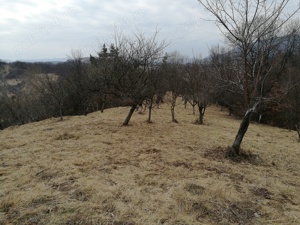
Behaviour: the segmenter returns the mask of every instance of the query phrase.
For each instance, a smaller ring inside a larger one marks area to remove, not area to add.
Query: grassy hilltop
[[[147,115],[134,114],[130,126],[121,127],[129,108],[118,108],[108,109],[103,113],[97,112],[84,116],[67,117],[60,123],[56,118],[17,127],[8,128],[0,132],[0,224],[73,224],[142,225],[163,224],[167,225],[208,224],[298,224],[300,220],[300,145],[295,132],[262,125],[251,124],[242,146],[245,152],[251,152],[248,157],[238,162],[223,157],[222,149],[231,144],[236,134],[240,122],[214,106],[209,107],[205,116],[205,124],[201,126],[194,123],[197,117],[193,115],[190,106],[186,109],[180,104],[176,109],[178,124],[172,123],[168,104],[153,111],[153,124],[146,123]]]

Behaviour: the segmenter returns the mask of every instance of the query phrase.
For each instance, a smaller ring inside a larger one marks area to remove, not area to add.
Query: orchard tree
[[[107,86],[103,89],[107,92],[123,99],[131,99],[131,105],[129,113],[123,123],[125,127],[129,122],[137,106],[147,99],[151,98],[153,94],[150,77],[153,76],[155,72],[155,68],[162,59],[164,50],[167,45],[164,41],[160,42],[157,39],[158,35],[158,31],[156,31],[151,37],[147,37],[141,32],[134,33],[131,37],[127,36],[120,32],[116,32],[114,38],[114,44],[111,45],[110,52],[102,51],[103,56],[98,54],[98,56],[110,57],[110,66],[106,68],[102,68],[102,73],[101,77],[102,83]],[[95,57],[91,57],[91,62],[95,63],[97,59]]]
[[[199,114],[198,123],[203,124],[204,115],[207,107],[213,98],[215,90],[215,86],[213,80],[213,76],[211,76],[209,65],[200,59],[195,57],[193,60],[185,65],[185,69],[186,73],[184,79],[185,77],[185,99],[192,105],[193,109],[193,114],[195,114],[194,106],[198,106],[198,110]]]
[[[131,108],[123,124],[127,126],[134,111],[136,106],[145,100],[152,97],[153,95],[150,77],[154,75],[155,70],[153,69],[162,59],[164,50],[167,45],[165,42],[158,42],[157,38],[158,34],[158,31],[155,31],[154,35],[148,39],[143,33],[139,32],[132,37],[134,38],[118,37],[117,46],[120,54],[118,58],[121,69],[121,76],[119,80],[118,85],[121,89],[124,95],[132,99],[132,103]]]
[[[299,31],[298,22],[291,26],[289,22],[294,15],[299,11],[300,5],[295,6],[288,14],[289,0],[274,0],[270,1],[260,0],[239,0],[235,1],[217,0],[212,1],[208,0],[202,1],[197,1],[213,16],[218,27],[225,37],[229,44],[236,53],[239,60],[240,66],[237,79],[230,82],[237,82],[243,95],[243,104],[246,111],[235,139],[232,145],[232,152],[238,155],[240,152],[240,147],[244,136],[249,126],[251,116],[259,107],[267,102],[276,101],[283,96],[268,97],[268,87],[265,85],[273,79],[274,81],[282,75],[289,57],[294,49],[294,44],[291,37],[295,37]]]
[[[169,92],[166,98],[169,103],[171,107],[171,111],[172,121],[173,122],[177,123],[178,122],[175,117],[175,108],[177,104],[177,101],[178,97],[184,93],[184,75],[185,71],[184,69],[185,57],[180,54],[180,53],[175,51],[169,54],[166,54],[163,61],[162,66],[162,76],[163,76],[165,80],[165,84]]]
[[[152,67],[151,68],[151,72],[149,73],[153,74],[149,77],[149,83],[150,81],[149,88],[149,93],[148,97],[145,102],[146,102],[146,106],[148,110],[148,118],[146,122],[151,123],[152,110],[157,106],[159,106],[160,103],[166,91],[165,83],[165,79],[162,75],[162,63],[157,64]]]

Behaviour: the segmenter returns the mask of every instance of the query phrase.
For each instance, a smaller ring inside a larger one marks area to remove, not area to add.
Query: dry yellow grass
[[[17,127],[12,127],[0,132],[0,224],[69,224],[142,225],[163,224],[167,225],[204,224],[300,224],[300,187],[299,172],[300,144],[295,133],[287,130],[260,125],[251,124],[242,148],[260,157],[254,163],[242,162],[234,162],[221,156],[221,149],[217,146],[226,147],[232,143],[240,122],[213,106],[209,107],[205,116],[205,124],[201,126],[193,124],[197,117],[191,114],[191,108],[186,109],[180,104],[176,109],[178,124],[171,123],[169,105],[162,105],[160,109],[153,110],[153,124],[146,123],[147,115],[134,114],[130,126],[122,128],[121,124],[129,109],[125,108],[108,109],[104,113],[96,112],[86,116],[67,117],[60,123],[56,118]]]

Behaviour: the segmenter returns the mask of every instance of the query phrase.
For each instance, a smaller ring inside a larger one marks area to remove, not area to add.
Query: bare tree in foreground
[[[283,74],[282,72],[285,68],[286,63],[293,50],[293,42],[283,37],[291,37],[296,35],[299,30],[299,26],[288,27],[288,22],[299,10],[300,4],[289,13],[287,13],[287,9],[288,3],[293,2],[288,0],[274,0],[270,1],[260,0],[247,0],[233,1],[219,0],[209,1],[211,0],[201,1],[197,1],[213,16],[218,27],[229,43],[238,54],[240,58],[241,69],[237,79],[232,82],[239,82],[240,88],[243,94],[243,100],[246,111],[235,139],[233,143],[232,148],[234,154],[239,154],[242,141],[249,125],[251,116],[261,104],[270,101],[278,101],[278,99],[268,97],[265,85],[271,79],[276,79]],[[287,44],[287,48],[282,48],[282,44]],[[271,76],[275,74],[273,78]]]

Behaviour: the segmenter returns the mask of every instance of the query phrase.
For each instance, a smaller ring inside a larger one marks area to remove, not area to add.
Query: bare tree
[[[94,93],[96,93],[97,98],[101,101],[101,112],[103,112],[109,98],[113,99],[113,96],[117,97],[121,97],[115,92],[113,75],[116,68],[116,64],[118,55],[118,51],[113,44],[109,47],[103,44],[102,48],[97,57],[90,55],[90,60],[91,66],[89,70],[90,78],[91,82],[90,83],[89,90]]]
[[[236,52],[237,56],[241,65],[236,72],[238,76],[238,82],[242,91],[244,107],[247,110],[232,146],[232,149],[235,154],[239,154],[242,141],[250,122],[251,115],[257,110],[259,105],[269,101],[276,101],[277,99],[268,98],[265,83],[271,79],[271,75],[275,73],[276,76],[280,76],[285,68],[286,63],[294,46],[292,42],[284,37],[291,37],[296,35],[299,29],[298,25],[288,29],[288,21],[299,11],[300,5],[295,8],[289,14],[286,12],[289,0],[271,1],[257,0],[253,1],[247,0],[233,1],[219,0],[211,1],[208,0],[204,1],[198,1],[206,10],[214,16],[217,25],[226,38],[226,39]],[[288,48],[282,48],[282,43],[287,43]],[[274,71],[275,67],[278,72]]]
[[[176,120],[175,113],[175,108],[178,103],[177,100],[179,96],[183,95],[185,86],[184,83],[184,73],[185,73],[184,69],[185,57],[180,54],[180,53],[176,51],[165,55],[164,60],[162,66],[162,76],[163,76],[165,80],[164,82],[166,86],[166,90],[169,92],[166,96],[166,100],[167,100],[171,107],[171,111],[172,121],[173,122],[177,123],[179,121]]]
[[[215,86],[210,72],[209,65],[201,61],[201,59],[195,57],[193,60],[185,65],[185,69],[186,73],[185,78],[186,82],[185,93],[186,91],[185,99],[192,105],[193,109],[193,114],[195,114],[194,108],[197,104],[199,114],[198,123],[203,124],[204,115],[207,107],[213,97]]]
[[[149,77],[150,81],[149,96],[146,100],[146,106],[148,109],[148,117],[147,122],[150,123],[152,122],[151,117],[152,119],[152,111],[155,107],[159,105],[161,101],[161,99],[166,91],[164,76],[163,78],[162,74],[163,74],[162,70],[162,66],[163,62],[156,65],[151,68],[152,69],[151,74],[153,74]]]
[[[91,106],[92,102],[93,96],[96,92],[91,90],[95,82],[91,77],[91,73],[89,73],[89,65],[83,61],[83,53],[79,50],[72,50],[71,55],[69,61],[69,73],[63,78],[65,82],[64,81],[66,96],[66,100],[67,108],[72,109],[73,113],[83,115],[81,114],[87,115]]]
[[[110,47],[109,56],[112,59],[110,68],[104,74],[103,80],[105,80],[104,84],[109,84],[106,91],[119,97],[125,99],[131,99],[131,105],[129,113],[122,124],[127,126],[138,104],[142,103],[145,100],[153,96],[150,77],[152,76],[155,70],[153,68],[159,63],[162,58],[164,49],[168,45],[164,42],[158,42],[157,37],[159,32],[156,30],[152,36],[148,38],[141,32],[134,33],[132,37],[129,37],[121,33],[116,32],[114,37],[116,42]],[[95,60],[92,57],[91,60]]]
[[[36,83],[33,83],[33,87],[38,93],[42,95],[48,105],[53,106],[58,113],[61,121],[63,120],[63,107],[65,95],[65,88],[63,84],[63,80],[58,76],[53,74],[36,74],[34,79]]]

